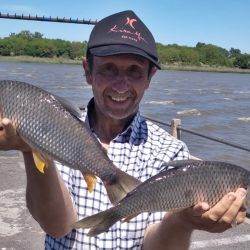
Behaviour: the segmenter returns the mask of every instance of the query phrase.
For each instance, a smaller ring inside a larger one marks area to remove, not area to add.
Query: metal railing
[[[54,17],[50,17],[40,16],[34,15],[36,16],[26,15],[22,15],[24,14],[18,15],[16,14],[12,15],[8,13],[6,14],[4,14],[0,12],[0,18],[9,19],[10,19],[29,20],[34,21],[55,22],[64,23],[83,24],[94,25],[99,21],[95,20],[96,21],[90,20],[81,19],[75,18],[77,19],[68,18],[62,17],[64,18]]]
[[[250,148],[245,147],[241,145],[227,141],[223,139],[217,137],[209,136],[202,134],[192,130],[182,128],[181,125],[181,120],[179,119],[173,119],[170,124],[148,117],[144,116],[147,119],[154,122],[162,125],[167,126],[171,128],[171,134],[177,138],[180,139],[181,135],[181,131],[185,132],[213,141],[229,146],[239,149],[249,152],[250,152]]]
[[[181,135],[181,131],[189,133],[215,142],[221,143],[225,145],[229,146],[242,150],[249,152],[250,152],[250,149],[241,145],[224,140],[220,138],[209,136],[202,134],[192,130],[181,128],[181,120],[179,119],[173,119],[171,120],[171,124],[158,120],[154,119],[150,117],[144,116],[147,119],[153,122],[157,123],[161,125],[170,127],[171,131],[170,133],[175,137],[179,139],[180,139]],[[250,218],[250,209],[247,209],[247,218]],[[194,156],[191,156],[191,158],[200,159]]]

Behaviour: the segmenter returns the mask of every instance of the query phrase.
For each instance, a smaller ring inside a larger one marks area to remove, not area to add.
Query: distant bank
[[[217,66],[201,65],[203,66],[188,65],[184,65],[175,63],[173,64],[165,64],[161,65],[161,66],[163,70],[191,71],[212,72],[218,72],[239,73],[245,73],[250,74],[250,69],[241,69],[233,67],[233,68],[229,67]],[[75,60],[61,57],[47,58],[36,57],[26,56],[0,56],[0,61],[7,61],[24,62],[41,63],[62,64],[74,64],[78,65],[82,64],[82,60]]]

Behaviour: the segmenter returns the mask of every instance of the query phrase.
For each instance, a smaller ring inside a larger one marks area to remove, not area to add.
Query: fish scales
[[[30,84],[22,82],[5,80],[7,81],[0,81],[0,111],[2,119],[5,117],[10,119],[15,127],[18,133],[23,139],[27,143],[34,149],[51,159],[56,160],[74,169],[80,170],[84,174],[92,174],[98,176],[103,181],[107,188],[115,188],[115,184],[117,189],[110,191],[109,196],[112,202],[116,203],[130,191],[134,189],[140,182],[117,168],[113,164],[107,156],[100,144],[85,124],[70,113],[65,107],[63,103],[59,101],[57,97],[46,91],[40,88]]]
[[[171,203],[168,202],[166,205],[172,209],[191,206],[200,201],[207,201],[210,205],[214,205],[223,195],[231,190],[234,191],[241,186],[246,187],[244,183],[246,183],[244,179],[247,175],[245,170],[233,168],[228,165],[223,165],[212,163],[206,166],[207,162],[206,164],[194,165],[187,169],[183,169],[179,171],[172,178],[168,178],[168,182],[163,180],[159,183],[160,187],[162,181],[162,186],[167,190],[169,189],[174,191],[170,197],[167,195],[170,193],[164,193],[166,201],[171,201]]]
[[[210,163],[213,165],[207,165],[202,162],[202,164],[194,165],[184,169],[176,170],[176,173],[169,175],[167,171],[164,171],[145,184],[138,187],[124,198],[122,202],[126,202],[127,212],[125,209],[123,215],[130,213],[152,212],[168,210],[172,210],[190,207],[201,201],[206,201],[212,206],[227,193],[231,191],[235,191],[238,187],[247,187],[248,173],[245,169],[240,169],[227,165],[223,166],[218,164]]]
[[[0,84],[2,111],[4,117],[8,117],[14,124],[21,136],[25,138],[26,141],[34,147],[45,152],[55,158],[59,159],[65,164],[69,164],[78,169],[85,166],[88,172],[88,167],[95,174],[101,172],[101,176],[105,174],[102,172],[105,167],[98,169],[100,165],[95,163],[99,161],[104,165],[110,165],[102,150],[97,150],[99,146],[88,131],[85,127],[83,127],[77,119],[72,119],[72,115],[63,108],[63,106],[58,103],[54,97],[49,95],[36,87],[13,82],[10,84],[1,85]],[[58,131],[58,125],[63,121],[63,124]],[[66,156],[61,159],[59,158],[66,154]],[[67,143],[70,147],[65,148]],[[84,144],[80,143],[84,140]],[[7,103],[9,105],[3,105]]]
[[[92,236],[105,231],[117,221],[126,218],[130,218],[144,212],[151,212],[177,210],[190,207],[200,202],[205,201],[211,206],[217,203],[228,192],[235,191],[240,187],[247,188],[250,184],[250,175],[249,171],[241,167],[229,163],[213,161],[178,161],[170,163],[165,167],[173,165],[178,169],[166,170],[150,178],[140,185],[126,196],[118,205],[110,209],[95,215],[87,217],[76,223],[76,227],[91,228],[88,235]]]

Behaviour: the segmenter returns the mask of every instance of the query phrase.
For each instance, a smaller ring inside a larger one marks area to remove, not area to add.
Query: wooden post
[[[172,119],[171,122],[171,135],[178,139],[180,139],[181,135],[181,129],[180,131],[181,124],[181,120],[179,119]],[[196,160],[201,160],[201,159],[196,157],[192,155],[191,154],[189,159]]]
[[[171,135],[178,139],[180,139],[181,135],[180,126],[181,128],[181,120],[179,119],[172,119],[171,122]]]

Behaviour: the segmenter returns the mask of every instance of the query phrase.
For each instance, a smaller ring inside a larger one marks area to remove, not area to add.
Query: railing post
[[[178,139],[180,139],[181,135],[181,129],[180,131],[181,123],[181,119],[172,119],[171,122],[171,135]]]

